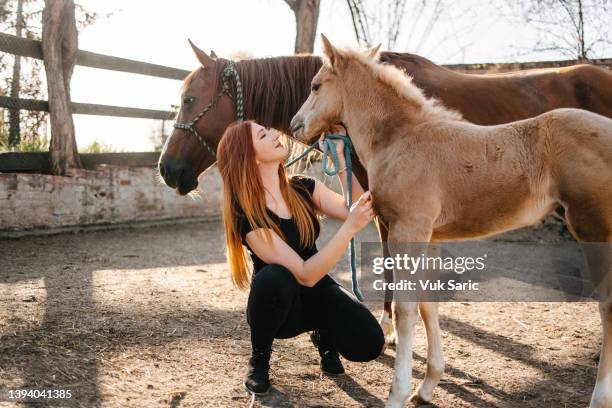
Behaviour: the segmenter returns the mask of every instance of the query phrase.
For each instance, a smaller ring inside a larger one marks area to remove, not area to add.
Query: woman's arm
[[[351,239],[356,233],[369,224],[374,215],[369,194],[365,194],[360,197],[351,210],[349,215],[333,237],[327,243],[323,248],[310,258],[305,261],[277,234],[273,230],[269,229],[272,236],[271,244],[266,240],[264,233],[265,229],[259,228],[247,233],[245,239],[252,251],[267,264],[280,264],[289,269],[299,283],[305,286],[313,286],[325,275],[330,271],[344,253]]]

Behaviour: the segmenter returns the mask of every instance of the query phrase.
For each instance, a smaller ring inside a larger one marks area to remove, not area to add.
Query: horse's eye
[[[194,97],[186,96],[183,98],[183,102],[184,104],[188,104],[192,103],[195,99]]]
[[[313,83],[311,86],[311,90],[312,92],[316,92],[320,87],[320,84],[316,83]]]

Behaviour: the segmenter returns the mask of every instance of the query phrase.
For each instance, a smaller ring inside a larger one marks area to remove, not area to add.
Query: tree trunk
[[[314,44],[316,33],[320,4],[320,0],[284,0],[294,12],[296,21],[296,38],[294,52],[296,53],[312,53],[314,49]]]
[[[17,146],[20,142],[20,109],[11,109],[9,112],[9,135],[8,142],[9,146]],[[20,56],[15,55],[14,57],[13,74],[11,82],[11,87],[10,96],[14,98],[19,98],[20,90],[21,60]],[[23,22],[23,0],[18,0],[17,3],[15,29],[15,34],[18,38],[22,36]]]
[[[81,167],[77,149],[74,127],[71,110],[70,89],[70,81],[76,59],[77,45],[77,33],[75,17],[75,6],[73,0],[45,0],[45,6],[42,19],[42,46],[47,82],[51,128],[50,159],[52,172],[57,175],[65,175],[68,169]]]

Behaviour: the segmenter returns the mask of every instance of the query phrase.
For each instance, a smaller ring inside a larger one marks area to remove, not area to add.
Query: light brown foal
[[[376,62],[377,49],[364,53],[337,49],[323,36],[324,51],[328,60],[313,79],[311,94],[291,122],[294,135],[303,142],[310,143],[327,127],[341,120],[347,126],[358,157],[366,168],[376,213],[390,228],[389,243],[459,240],[483,237],[534,224],[550,213],[558,205],[564,206],[569,229],[579,242],[612,243],[612,120],[591,112],[575,109],[557,109],[532,118],[497,126],[478,126],[463,120],[460,115],[429,99],[397,68]],[[417,314],[417,303],[394,302],[394,322],[397,332],[395,371],[388,407],[403,407],[410,396],[412,369],[412,341]],[[603,330],[603,341],[597,379],[590,403],[590,408],[612,408],[612,270],[607,269],[597,288],[601,296],[600,308]],[[411,399],[429,401],[444,369],[437,303],[420,303],[418,308],[425,323],[428,341],[428,360],[425,380]]]

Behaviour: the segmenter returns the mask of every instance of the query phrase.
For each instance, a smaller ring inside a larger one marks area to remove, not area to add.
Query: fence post
[[[42,50],[47,80],[50,119],[51,125],[50,157],[51,171],[57,175],[65,175],[67,169],[81,167],[77,149],[70,99],[70,81],[76,59],[78,37],[75,19],[75,6],[73,0],[45,0],[45,6],[42,19]]]

